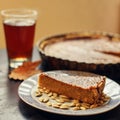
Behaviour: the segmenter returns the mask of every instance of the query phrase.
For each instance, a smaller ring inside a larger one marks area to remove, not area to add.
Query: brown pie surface
[[[120,63],[120,42],[116,41],[112,41],[105,39],[96,39],[92,40],[86,39],[82,39],[80,40],[72,40],[56,42],[52,44],[47,45],[44,50],[45,54],[49,56],[52,56],[57,58],[61,58],[65,60],[81,62],[90,63],[94,63],[98,64],[102,63],[106,64],[111,63]]]

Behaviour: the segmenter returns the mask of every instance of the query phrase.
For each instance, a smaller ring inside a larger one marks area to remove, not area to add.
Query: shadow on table
[[[119,116],[120,107],[115,108],[115,109],[105,113],[97,115],[87,116],[67,116],[55,114],[50,113],[42,111],[32,107],[25,103],[21,100],[19,102],[19,109],[21,113],[26,119],[33,120],[81,120],[79,119],[84,120],[120,120],[120,114]],[[116,117],[117,115],[117,119]]]

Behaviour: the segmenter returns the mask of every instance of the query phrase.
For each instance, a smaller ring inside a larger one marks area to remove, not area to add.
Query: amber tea
[[[6,40],[7,49],[8,53],[8,56],[12,59],[23,59],[30,58],[32,53],[33,43],[34,36],[35,30],[35,25],[34,21],[23,21],[17,22],[13,20],[9,21],[5,21],[4,24],[4,28]]]
[[[4,30],[5,34],[6,44],[7,50],[10,66],[14,68],[20,65],[25,61],[27,61],[31,60],[33,47],[34,37],[35,33],[36,19],[36,15],[37,15],[36,11],[23,9],[21,10],[17,9],[19,10],[14,9],[16,10],[4,10],[1,12],[4,18],[3,21]]]

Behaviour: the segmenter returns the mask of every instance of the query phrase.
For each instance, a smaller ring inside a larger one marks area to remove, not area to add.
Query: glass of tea
[[[3,19],[4,33],[5,31],[6,46],[8,55],[9,65],[10,68],[16,68],[24,62],[26,61],[30,61],[32,57],[33,46],[34,40],[35,30],[36,22],[38,14],[36,10],[26,9],[10,9],[6,10],[2,10],[1,13]]]

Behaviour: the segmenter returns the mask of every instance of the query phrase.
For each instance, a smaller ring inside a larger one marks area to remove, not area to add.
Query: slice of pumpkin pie
[[[65,95],[71,98],[79,100],[83,102],[92,104],[96,102],[100,98],[104,88],[105,84],[105,77],[103,76],[97,75],[92,73],[77,71],[68,71],[60,70],[62,71],[57,71],[41,73],[39,76],[39,80],[38,81],[39,87],[49,89],[51,91],[56,93]]]

